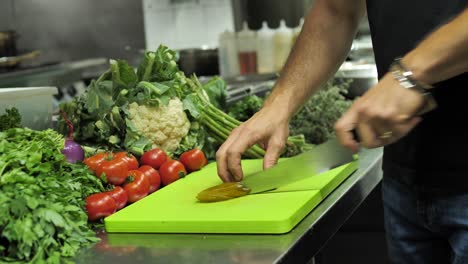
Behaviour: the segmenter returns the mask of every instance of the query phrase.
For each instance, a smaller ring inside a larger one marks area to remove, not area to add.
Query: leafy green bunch
[[[351,105],[352,101],[345,98],[349,86],[352,81],[341,82],[330,80],[324,87],[311,97],[290,121],[290,136],[288,139],[284,156],[293,156],[310,149],[310,143],[315,145],[323,143],[334,136],[334,124],[338,119]],[[231,106],[228,112],[232,117],[244,121],[248,119],[261,109],[263,105],[263,98],[253,95],[245,97]]]
[[[236,102],[231,106],[229,107],[228,112],[229,115],[241,121],[246,121],[262,108],[264,101],[263,99],[255,95],[249,95]]]
[[[101,145],[110,149],[124,149],[140,155],[146,150],[152,148],[154,144],[139,126],[129,118],[129,105],[135,102],[134,106],[144,105],[154,110],[162,106],[167,106],[171,99],[180,97],[187,88],[184,75],[179,70],[175,60],[175,52],[161,45],[156,52],[147,52],[136,72],[125,60],[111,60],[109,69],[98,79],[92,81],[84,95],[77,97],[72,101],[61,105],[60,108],[66,112],[75,127],[75,140],[79,142],[88,142],[94,145]],[[151,128],[157,126],[163,118],[159,121],[155,115],[153,123],[145,123],[144,126]],[[61,118],[58,129],[63,133],[67,132],[66,123]],[[156,129],[147,129],[147,134],[157,134]],[[184,148],[196,147],[195,144]],[[171,120],[175,123],[180,120]],[[170,137],[167,132],[164,136]]]
[[[339,83],[330,80],[324,87],[311,97],[296,115],[290,120],[290,134],[303,134],[307,142],[313,144],[320,144],[335,136],[334,135],[334,124],[351,105],[352,101],[346,99],[344,95],[347,91],[351,81]]]
[[[85,196],[105,190],[101,182],[82,165],[68,163],[61,151],[64,145],[64,140],[62,136],[52,130],[36,131],[25,128],[13,128],[0,133],[0,263],[66,263],[68,258],[74,256],[79,249],[97,241],[94,233],[88,225],[86,212],[84,210]]]
[[[5,109],[5,114],[1,115],[0,116],[0,131],[4,131],[10,128],[11,128],[21,127],[21,124],[22,118],[17,108],[13,107],[10,109]]]
[[[161,45],[156,52],[146,52],[142,62],[136,71],[126,62],[121,60],[111,60],[110,69],[97,80],[92,82],[84,95],[60,106],[66,113],[75,127],[75,140],[81,143],[89,143],[112,149],[123,149],[140,156],[145,151],[155,147],[160,147],[170,154],[176,156],[189,149],[198,148],[204,150],[208,157],[213,157],[215,146],[225,141],[231,131],[241,123],[228,115],[221,110],[225,103],[226,95],[225,82],[216,76],[203,85],[193,76],[188,78],[179,69],[176,62],[176,53],[166,47]],[[249,157],[261,158],[265,152],[258,146],[254,146],[245,154]],[[59,124],[59,129],[62,133],[66,133],[66,123],[62,120]]]

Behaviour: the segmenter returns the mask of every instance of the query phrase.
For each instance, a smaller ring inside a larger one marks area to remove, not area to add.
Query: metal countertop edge
[[[358,171],[356,171],[341,184],[308,215],[291,232],[301,232],[301,227],[307,226],[307,230],[302,233],[297,240],[278,257],[274,263],[308,263],[325,245],[341,227],[382,179],[382,172],[381,168],[383,152],[381,148],[365,151],[369,153],[361,153],[368,155],[367,159],[373,159],[370,164],[363,168],[359,165]],[[369,156],[376,155],[373,157]]]

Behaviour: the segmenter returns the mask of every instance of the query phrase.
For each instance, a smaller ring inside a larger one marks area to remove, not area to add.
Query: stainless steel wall
[[[0,31],[5,30],[9,30],[14,27],[13,22],[13,12],[10,11],[13,10],[13,6],[14,0],[3,0],[1,1],[0,2]]]
[[[40,49],[42,53],[40,60],[44,62],[57,61],[65,61],[96,57],[104,57],[133,59],[136,51],[145,47],[142,5],[141,0],[4,0],[0,0],[0,30],[9,29],[15,29],[21,36],[18,40],[18,48],[22,50],[29,50]]]

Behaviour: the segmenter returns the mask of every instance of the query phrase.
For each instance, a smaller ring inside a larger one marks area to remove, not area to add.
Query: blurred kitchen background
[[[301,22],[313,0],[90,0],[0,0],[0,87],[55,86],[59,88],[59,94],[55,96],[57,104],[83,92],[90,80],[97,77],[107,69],[109,59],[125,59],[136,67],[145,49],[154,50],[162,43],[179,52],[181,69],[187,74],[196,73],[203,81],[204,76],[222,75],[228,83],[228,100],[234,101],[248,94],[263,94],[272,87],[301,27]],[[386,253],[383,226],[380,188],[377,188],[362,206],[322,251],[321,258],[315,259],[321,263],[344,263],[351,259],[356,263],[381,263]],[[354,80],[349,89],[348,97],[355,98],[377,81],[367,19],[363,19],[347,59],[334,78]]]
[[[89,80],[99,75],[106,67],[109,58],[126,59],[136,66],[145,49],[155,50],[160,42],[179,51],[181,68],[187,74],[195,73],[199,76],[223,75],[228,82],[233,100],[246,93],[260,93],[271,87],[286,58],[301,27],[301,21],[313,0],[272,1],[266,0],[103,0],[99,1],[85,0],[76,1],[68,0],[1,0],[0,6],[0,87],[55,85],[60,88],[59,100],[66,100],[83,90]],[[350,90],[349,96],[354,97],[376,81],[368,24],[364,18],[347,61],[340,70],[339,77],[356,79]]]

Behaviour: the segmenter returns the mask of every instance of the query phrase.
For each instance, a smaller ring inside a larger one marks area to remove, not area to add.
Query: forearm
[[[360,0],[356,1],[342,0],[316,0],[306,19],[302,30],[271,94],[265,102],[265,108],[272,107],[281,109],[282,117],[289,119],[305,102],[308,98],[324,84],[334,73],[341,64],[347,55],[358,26],[358,24],[364,13],[365,8],[364,1]]]
[[[415,79],[428,84],[433,84],[445,80],[463,73],[468,72],[468,8],[450,22],[442,26],[432,33],[413,50],[403,57],[402,61],[407,67],[413,71]]]

